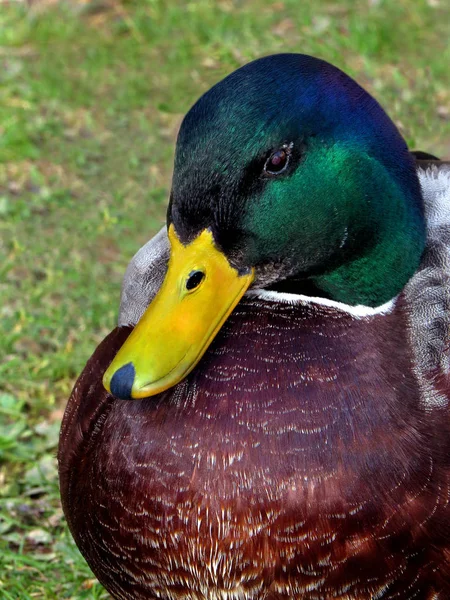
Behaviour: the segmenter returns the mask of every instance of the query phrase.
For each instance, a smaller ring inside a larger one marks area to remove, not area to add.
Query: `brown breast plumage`
[[[73,536],[96,575],[116,599],[288,599],[450,599],[449,424],[446,409],[428,408],[422,403],[413,369],[400,301],[392,313],[363,319],[319,305],[277,303],[255,298],[243,298],[196,369],[178,386],[153,398],[139,401],[118,401],[103,390],[101,376],[131,329],[115,329],[96,350],[76,385],[68,405],[62,429],[59,456],[63,505]]]

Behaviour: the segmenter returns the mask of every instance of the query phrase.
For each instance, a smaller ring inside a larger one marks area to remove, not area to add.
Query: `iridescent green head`
[[[237,303],[251,285],[287,291],[315,293],[349,304],[381,305],[397,295],[418,266],[425,243],[425,228],[421,194],[414,165],[403,139],[379,105],[344,73],[320,60],[300,55],[280,55],[264,58],[243,67],[215,86],[196,103],[184,120],[178,138],[171,200],[168,211],[168,230],[171,249],[167,273],[160,290],[104,375],[104,386],[119,398],[139,398],[157,394],[180,382],[195,367]]]
[[[194,105],[184,120],[179,134],[168,219],[183,243],[193,240],[203,229],[211,229],[216,244],[239,271],[254,266],[256,287],[281,287],[287,291],[300,291],[312,283],[319,294],[350,304],[378,305],[396,296],[417,268],[425,244],[425,229],[421,193],[413,161],[399,132],[378,103],[347,75],[324,61],[304,55],[281,54],[260,59],[241,68],[217,84]]]

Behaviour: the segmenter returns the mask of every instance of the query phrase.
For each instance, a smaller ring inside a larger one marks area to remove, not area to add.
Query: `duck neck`
[[[374,219],[373,223],[360,229],[349,244],[344,263],[311,278],[314,285],[326,295],[334,300],[352,305],[380,306],[397,296],[415,272],[419,266],[425,245],[426,231],[421,202],[411,202],[403,190],[392,189],[384,192],[384,199],[381,212],[382,218]],[[383,194],[383,189],[375,192]],[[379,197],[376,202],[380,207]]]

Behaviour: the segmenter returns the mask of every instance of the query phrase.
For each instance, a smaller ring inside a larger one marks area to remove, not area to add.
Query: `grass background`
[[[44,0],[27,3],[0,0],[0,563],[0,599],[108,598],[75,548],[66,529],[59,502],[55,455],[60,421],[71,386],[90,354],[116,321],[121,277],[132,254],[162,225],[170,181],[175,138],[182,117],[199,95],[230,71],[258,56],[281,51],[308,52],[335,63],[362,83],[384,105],[412,147],[450,157],[450,11],[446,0],[284,1],[254,0],[189,1],[151,0],[56,3]]]

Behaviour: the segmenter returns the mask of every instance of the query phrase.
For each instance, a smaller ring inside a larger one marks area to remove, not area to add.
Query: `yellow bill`
[[[254,279],[254,270],[241,275],[229,263],[225,255],[215,246],[212,234],[209,230],[204,230],[189,244],[185,246],[178,240],[172,224],[169,229],[171,251],[167,273],[160,290],[104,374],[103,383],[106,389],[120,398],[143,398],[157,394],[173,386],[183,379],[197,364],[223,324]]]

